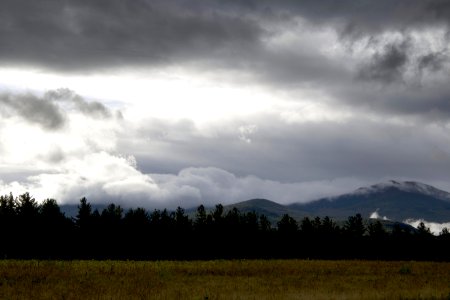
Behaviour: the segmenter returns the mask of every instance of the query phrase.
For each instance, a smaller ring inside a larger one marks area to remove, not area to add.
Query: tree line
[[[112,203],[102,210],[94,209],[85,197],[80,199],[77,216],[73,218],[65,216],[55,199],[47,199],[39,204],[28,192],[16,197],[11,194],[0,197],[0,258],[75,259],[214,259],[267,258],[354,259],[450,260],[450,232],[445,228],[439,236],[434,236],[422,222],[416,230],[402,223],[395,223],[391,229],[387,230],[380,221],[367,221],[357,214],[338,224],[329,217],[304,218],[299,222],[286,213],[273,225],[265,215],[254,212],[241,212],[236,208],[226,210],[220,203],[209,211],[201,204],[193,215],[189,216],[181,206],[172,212],[166,209],[149,211],[143,208],[131,208],[125,211],[121,206]]]

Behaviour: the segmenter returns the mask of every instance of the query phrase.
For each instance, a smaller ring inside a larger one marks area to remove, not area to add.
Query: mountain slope
[[[352,215],[359,213],[365,218],[369,218],[375,211],[380,216],[395,221],[402,221],[409,218],[416,219],[424,219],[430,222],[450,222],[450,193],[446,192],[425,184],[417,182],[405,181],[407,182],[390,181],[385,183],[381,183],[367,187],[360,188],[351,193],[342,195],[336,197],[319,199],[308,203],[296,203],[288,205],[283,205],[264,199],[255,199],[242,202],[227,206],[230,209],[236,206],[241,212],[253,211],[266,215],[272,220],[279,220],[282,215],[286,213],[297,219],[300,219],[306,216],[312,217],[319,216],[323,217],[328,216],[336,220],[343,220]]]
[[[401,221],[408,218],[419,219],[426,219],[427,221],[444,222],[450,220],[450,194],[446,192],[422,183],[389,181],[389,182],[358,189],[352,193],[332,198],[321,199],[305,204],[296,203],[288,206],[290,209],[295,210],[305,211],[312,215],[317,215],[321,216],[328,215],[332,217],[340,219],[356,213],[360,213],[365,217],[369,217],[373,212],[377,211],[378,215],[387,217],[388,219]]]
[[[307,214],[297,209],[291,209],[287,206],[279,204],[275,202],[265,199],[252,199],[249,200],[225,206],[225,210],[229,210],[235,207],[242,213],[251,212],[255,212],[260,215],[264,214],[271,222],[275,222],[279,221],[282,215],[287,214],[295,218],[301,218]]]

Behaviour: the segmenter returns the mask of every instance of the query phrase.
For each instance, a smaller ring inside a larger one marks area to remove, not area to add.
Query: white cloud
[[[89,110],[87,113],[79,110],[72,110],[64,111],[64,126],[57,129],[50,129],[30,123],[25,116],[13,116],[0,120],[0,135],[1,139],[0,152],[0,166],[2,166],[1,174],[8,169],[51,170],[59,170],[61,162],[68,158],[81,157],[89,153],[100,151],[106,151],[113,152],[116,147],[118,131],[123,130],[120,118],[105,118],[97,116],[93,117],[89,114],[100,111],[106,115],[109,111],[102,105],[95,102],[86,102],[81,98],[73,94],[71,95],[76,98],[76,105],[81,105],[84,110]],[[33,114],[33,110],[28,113]]]
[[[60,167],[58,171],[30,176],[23,182],[13,182],[8,184],[4,183],[1,189],[3,193],[7,193],[11,191],[17,194],[29,191],[39,199],[43,199],[48,197],[58,199],[61,203],[76,202],[80,198],[84,196],[92,198],[93,202],[97,202],[103,199],[113,200],[123,202],[129,197],[130,201],[137,201],[137,199],[145,199],[147,195],[154,193],[157,189],[157,187],[150,177],[141,173],[134,168],[126,158],[114,156],[104,152],[97,152],[99,153],[88,154],[80,158],[71,158],[66,160]]]
[[[439,235],[442,231],[445,228],[450,229],[450,222],[445,223],[427,222],[426,220],[420,219],[416,220],[412,219],[408,219],[403,221],[405,223],[417,228],[420,224],[422,222],[423,222],[425,226],[429,228],[432,234],[433,233],[435,235]]]
[[[239,134],[239,139],[245,142],[250,144],[252,141],[251,137],[253,136],[251,135],[257,131],[257,125],[251,124],[253,125],[245,125],[241,126],[238,128]]]
[[[380,210],[378,209],[376,210],[375,211],[371,213],[369,218],[372,219],[377,219],[388,220],[390,219],[386,217],[388,216],[380,216],[378,212]]]
[[[114,201],[123,204],[162,207],[189,207],[201,204],[232,203],[253,198],[267,198],[281,203],[304,202],[323,197],[338,195],[386,178],[427,178],[429,172],[439,177],[447,172],[448,156],[445,146],[448,142],[447,127],[366,119],[353,116],[340,119],[300,118],[285,118],[284,112],[288,113],[293,106],[281,101],[274,111],[196,123],[193,119],[171,119],[157,118],[151,113],[146,118],[147,104],[129,102],[129,108],[124,108],[123,118],[93,118],[75,110],[66,110],[66,126],[56,131],[49,131],[31,124],[22,119],[11,118],[0,120],[2,189],[2,193],[30,191],[39,199],[53,197],[62,202],[75,202],[85,195],[94,202]],[[319,113],[313,107],[305,110],[307,114]]]
[[[181,170],[178,174],[143,174],[135,168],[128,158],[113,156],[105,152],[101,152],[87,155],[81,159],[71,159],[65,163],[62,171],[53,173],[45,173],[28,177],[24,182],[1,183],[0,190],[3,195],[12,191],[15,195],[28,191],[39,200],[49,197],[58,199],[61,203],[76,203],[80,198],[85,196],[93,203],[115,202],[127,206],[142,206],[150,208],[159,207],[173,208],[179,206],[189,208],[200,204],[213,205],[218,203],[229,204],[254,198],[267,198],[280,203],[305,202],[314,199],[346,192],[355,188],[360,182],[352,178],[327,181],[284,183],[270,180],[266,180],[253,176],[239,177],[222,169],[210,167],[206,168],[189,168]]]

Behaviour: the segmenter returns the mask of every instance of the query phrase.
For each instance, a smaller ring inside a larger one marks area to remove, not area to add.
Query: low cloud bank
[[[141,206],[149,208],[173,208],[180,206],[187,208],[202,204],[209,205],[214,205],[218,203],[229,204],[254,198],[266,198],[281,203],[303,202],[347,192],[362,183],[354,179],[347,178],[319,181],[288,183],[262,179],[253,175],[239,177],[225,170],[213,167],[197,168],[192,167],[183,169],[177,174],[145,174],[138,170],[134,156],[116,156],[103,151],[86,155],[82,158],[67,159],[59,171],[30,176],[23,180],[10,182],[0,182],[0,193],[5,194],[12,192],[16,195],[28,191],[40,201],[46,198],[55,198],[61,203],[77,203],[80,198],[86,196],[92,203],[107,203],[112,202],[127,206]]]
[[[380,216],[378,212],[379,210],[378,208],[376,211],[372,212],[369,218],[372,219],[377,219],[388,220],[390,219],[386,217],[388,216]]]
[[[422,221],[425,225],[425,226],[429,228],[432,234],[437,235],[439,235],[442,231],[445,228],[449,229],[450,227],[450,222],[446,223],[442,223],[428,222],[426,220],[422,219],[414,220],[416,219],[409,219],[402,221],[405,223],[417,228]]]

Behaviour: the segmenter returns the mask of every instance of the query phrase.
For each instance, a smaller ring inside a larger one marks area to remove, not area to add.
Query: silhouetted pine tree
[[[350,216],[345,223],[344,227],[344,231],[347,236],[353,238],[361,238],[364,234],[366,231],[361,214],[357,214],[354,216]]]
[[[297,232],[298,230],[298,224],[296,220],[288,215],[289,214],[284,214],[281,219],[277,224],[278,228],[278,232],[282,233],[283,234],[292,234]]]

